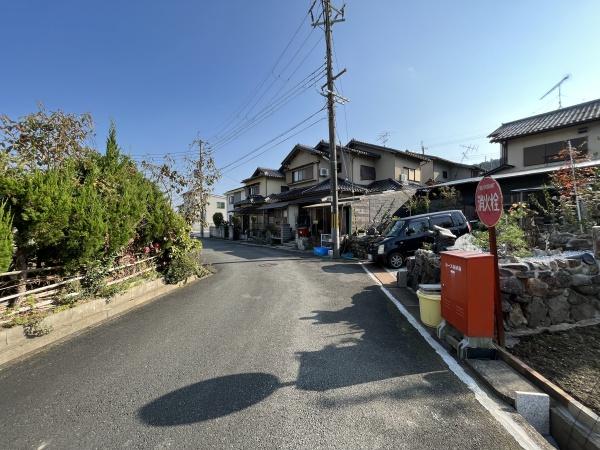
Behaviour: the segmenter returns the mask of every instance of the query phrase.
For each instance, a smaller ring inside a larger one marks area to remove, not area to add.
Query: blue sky
[[[306,21],[276,68],[271,69],[308,9],[310,0],[132,1],[19,0],[0,3],[0,41],[5,43],[0,74],[0,113],[19,116],[35,110],[39,101],[51,109],[92,113],[95,120],[97,146],[103,147],[109,120],[116,121],[121,147],[136,158],[160,158],[168,151],[181,162],[196,135],[218,144],[218,131],[223,124],[234,126],[261,109],[277,92],[284,93],[323,63],[324,46],[319,29],[313,31]],[[499,149],[484,138],[501,123],[557,108],[556,95],[538,99],[567,72],[573,76],[564,86],[564,106],[600,97],[600,60],[597,47],[598,1],[441,1],[347,0],[346,22],[335,25],[334,34],[338,65],[348,70],[338,87],[351,102],[338,109],[338,129],[343,142],[351,138],[375,142],[380,132],[390,131],[389,147],[418,150],[422,139],[429,153],[461,161],[464,144],[479,146],[465,162],[474,162],[495,156]],[[217,166],[225,166],[295,125],[322,107],[325,100],[313,88],[304,90],[276,112],[226,145],[215,145]],[[234,169],[230,166],[216,189],[221,192],[234,187],[257,166],[276,167],[297,141],[311,145],[327,137],[327,124],[323,121]],[[250,98],[249,107],[260,98],[253,111],[233,114]],[[264,78],[263,90],[255,89]]]

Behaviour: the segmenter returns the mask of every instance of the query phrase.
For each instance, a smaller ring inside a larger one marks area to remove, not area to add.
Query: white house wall
[[[524,148],[548,143],[568,140],[587,136],[588,154],[592,159],[600,159],[600,121],[588,124],[580,125],[573,127],[566,128],[508,140],[507,157],[507,163],[514,166],[514,168],[506,169],[501,173],[505,173],[529,169],[533,169],[564,164],[565,163],[560,161],[547,164],[524,166]],[[582,127],[587,127],[588,131],[584,133],[578,133],[578,129]]]

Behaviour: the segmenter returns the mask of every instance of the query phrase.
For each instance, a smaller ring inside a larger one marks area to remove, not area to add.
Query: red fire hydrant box
[[[485,337],[494,338],[494,258],[492,254],[466,251],[448,251],[441,253],[441,315],[448,323],[466,336],[475,337]]]

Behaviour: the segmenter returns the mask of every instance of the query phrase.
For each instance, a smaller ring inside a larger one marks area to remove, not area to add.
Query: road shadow
[[[232,414],[250,407],[266,399],[278,389],[285,386],[294,386],[300,390],[321,392],[339,388],[406,376],[420,374],[426,384],[399,390],[393,388],[382,395],[400,400],[418,397],[448,397],[462,392],[465,388],[452,383],[452,377],[447,368],[426,345],[416,331],[404,320],[398,320],[390,314],[387,303],[376,286],[369,286],[352,297],[351,305],[338,310],[314,310],[310,316],[299,319],[312,321],[313,326],[326,327],[343,324],[343,330],[336,326],[325,337],[336,341],[316,351],[303,351],[295,353],[300,362],[296,381],[281,383],[277,377],[268,373],[245,373],[214,378],[187,386],[159,397],[141,408],[138,413],[143,422],[152,426],[163,427],[203,422]],[[365,402],[373,399],[371,393],[352,401]],[[339,406],[335,401],[330,405],[323,406],[335,407]]]
[[[313,311],[313,316],[300,318],[303,320],[311,320],[315,326],[325,326],[333,324],[344,324],[352,335],[340,338],[336,344],[327,345],[318,351],[298,352],[300,366],[296,384],[297,388],[312,391],[322,391],[414,374],[434,372],[447,369],[438,358],[432,357],[431,351],[425,349],[422,340],[406,321],[396,322],[387,309],[387,304],[377,287],[370,286],[352,297],[352,305],[335,311],[321,310]]]
[[[311,254],[306,254],[293,252],[293,257],[292,252],[268,246],[253,246],[238,244],[233,241],[214,239],[201,239],[203,248],[250,261],[260,260],[260,258],[276,258],[282,260],[288,258],[290,259],[312,261],[318,260],[318,258]],[[280,259],[277,255],[281,255]]]
[[[244,373],[219,377],[192,384],[159,397],[141,408],[138,413],[139,418],[146,424],[158,427],[173,426],[201,422],[225,416],[247,408],[267,398],[277,389],[283,386],[275,375],[265,373]]]
[[[349,262],[347,263],[340,263],[324,265],[322,266],[322,270],[327,273],[342,274],[364,274],[364,270],[358,265],[355,263]]]

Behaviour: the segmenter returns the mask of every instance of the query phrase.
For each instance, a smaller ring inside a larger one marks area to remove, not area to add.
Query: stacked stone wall
[[[513,258],[509,261],[502,261],[499,265],[502,308],[504,314],[505,328],[509,330],[544,327],[566,323],[574,323],[591,319],[600,318],[600,274],[598,262],[593,260],[589,253],[586,258],[578,257],[566,258],[559,255],[545,258]],[[418,250],[413,258],[409,258],[407,265],[407,285],[416,290],[419,284],[431,284],[440,283],[440,256],[428,250]]]

